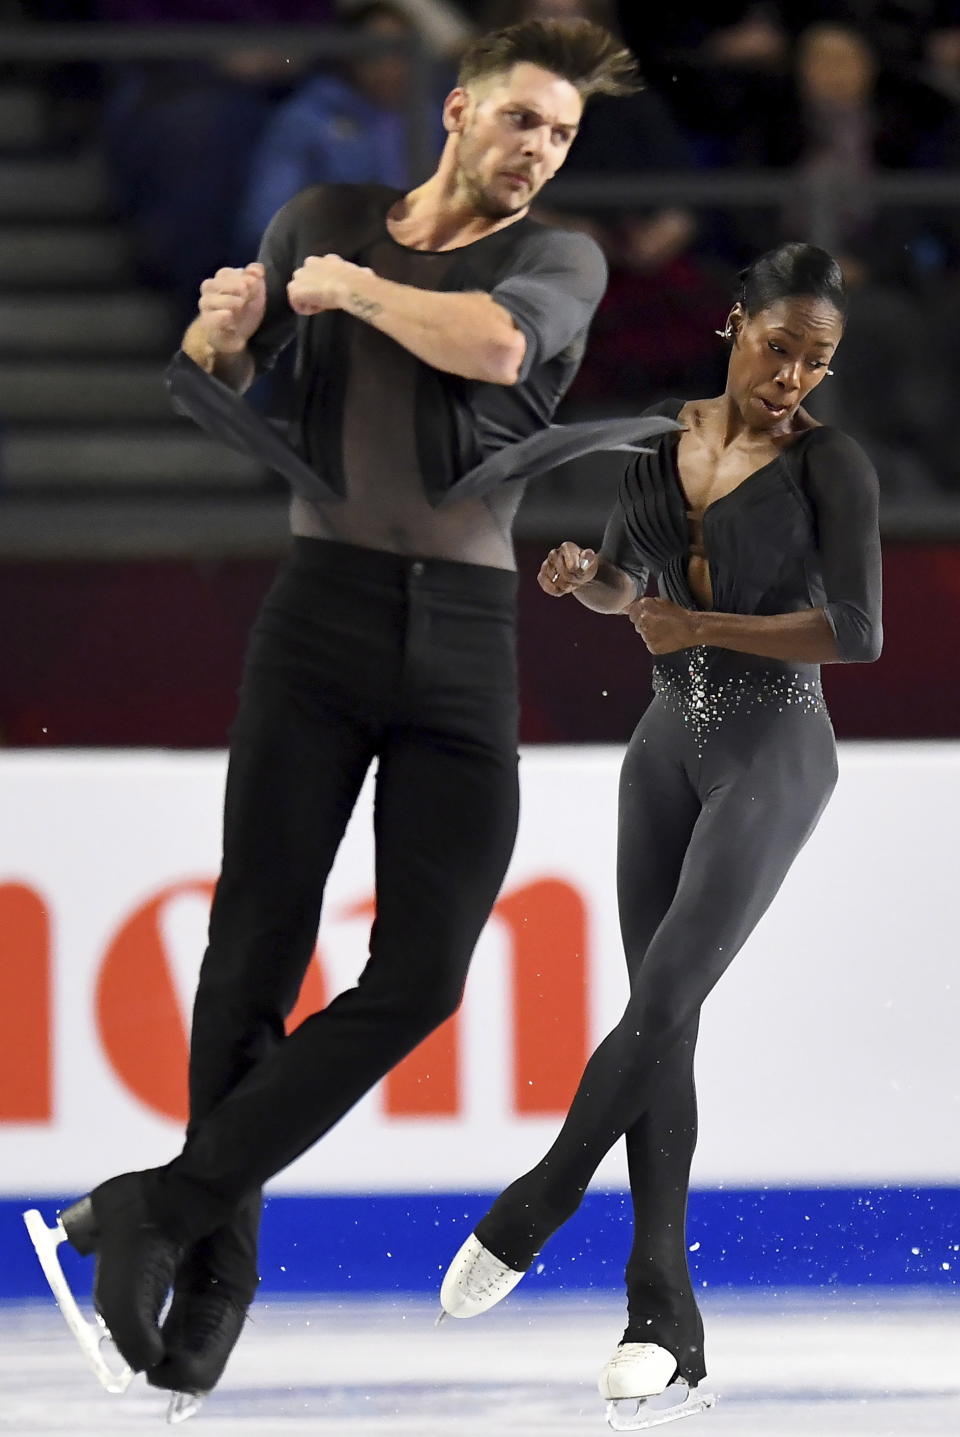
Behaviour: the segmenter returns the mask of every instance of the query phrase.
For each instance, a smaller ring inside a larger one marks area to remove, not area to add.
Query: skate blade
[[[188,1420],[199,1412],[203,1399],[200,1395],[182,1392],[172,1393],[167,1410],[167,1424],[172,1425],[178,1425]]]
[[[445,1309],[441,1307],[434,1323],[434,1328],[439,1328],[449,1315]]]
[[[39,1211],[34,1209],[22,1213],[26,1228],[51,1291],[66,1322],[88,1363],[106,1391],[115,1394],[124,1394],[135,1374],[118,1356],[119,1368],[111,1366],[104,1355],[104,1344],[112,1342],[112,1337],[99,1315],[95,1314],[95,1322],[88,1322],[81,1312],[63,1272],[57,1253],[60,1244],[69,1239],[59,1219],[55,1228],[48,1227]]]
[[[716,1405],[718,1399],[716,1395],[708,1393],[692,1395],[686,1383],[678,1381],[670,1385],[661,1396],[671,1401],[671,1405],[658,1408],[650,1405],[652,1399],[646,1398],[615,1399],[608,1402],[606,1415],[609,1427],[616,1432],[630,1432],[648,1429],[700,1414]]]

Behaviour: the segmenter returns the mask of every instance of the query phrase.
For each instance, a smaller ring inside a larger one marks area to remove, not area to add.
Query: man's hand
[[[656,655],[669,653],[695,646],[698,641],[696,634],[696,615],[691,611],[666,599],[658,598],[639,598],[629,605],[625,612],[651,653]]]
[[[199,321],[205,338],[216,353],[225,355],[241,353],[263,320],[266,302],[265,270],[261,263],[251,263],[242,269],[220,268],[212,278],[205,279],[200,286]]]
[[[332,253],[322,256],[308,256],[300,267],[295,270],[286,289],[291,308],[298,314],[307,316],[330,310],[347,308],[358,276],[372,273]]]
[[[592,549],[582,549],[571,541],[566,541],[557,548],[551,550],[541,566],[538,576],[538,583],[547,594],[557,597],[568,594],[590,582],[596,577],[599,562],[597,554]]]

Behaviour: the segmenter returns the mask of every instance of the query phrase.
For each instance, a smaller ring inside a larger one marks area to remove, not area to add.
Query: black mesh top
[[[370,186],[366,210],[372,215],[361,245],[351,253],[333,247],[343,205],[354,205],[365,187],[317,187],[302,193],[281,210],[267,231],[260,256],[267,270],[268,312],[250,347],[259,369],[269,368],[277,353],[297,334],[298,448],[338,497],[318,504],[296,496],[291,514],[294,532],[375,548],[513,568],[510,526],[523,492],[522,481],[503,485],[488,494],[439,505],[438,499],[487,456],[548,426],[582,359],[588,327],[606,284],[606,266],[599,248],[584,235],[546,227],[527,218],[461,248],[431,253],[399,245],[389,234],[385,218],[399,194]],[[509,386],[472,381],[433,368],[370,325],[345,314],[323,315],[298,324],[285,301],[286,283],[305,256],[333,251],[371,268],[386,278],[424,290],[487,292],[508,311],[527,342],[519,382]]]
[[[857,443],[833,427],[821,426],[803,432],[773,459],[704,510],[700,542],[708,560],[715,612],[771,615],[823,607],[843,662],[876,658],[881,636],[881,556],[878,523],[878,481],[872,464]],[[677,431],[653,441],[655,448],[631,461],[622,480],[618,504],[608,523],[601,552],[634,578],[642,594],[651,575],[656,576],[660,595],[688,608],[698,608],[687,578],[691,547],[691,527],[677,467]],[[646,412],[676,419],[685,401],[669,398]]]

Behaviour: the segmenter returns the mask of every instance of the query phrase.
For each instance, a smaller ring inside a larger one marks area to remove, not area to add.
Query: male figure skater
[[[308,189],[286,205],[268,227],[258,262],[208,278],[182,350],[199,368],[240,392],[296,337],[293,409],[300,453],[317,479],[317,494],[292,500],[293,548],[260,612],[252,635],[230,747],[223,857],[193,1016],[190,1068],[190,1120],[183,1152],[165,1167],[110,1179],[62,1215],[58,1237],[97,1257],[95,1302],[125,1360],[157,1386],[201,1394],[218,1382],[257,1286],[256,1243],[261,1185],[324,1135],[367,1091],[458,1007],[473,949],[496,899],[514,845],[518,804],[514,609],[516,580],[510,528],[524,485],[456,487],[484,458],[545,430],[577,369],[606,278],[604,259],[591,239],[530,220],[530,203],[564,162],[589,95],[621,92],[632,84],[632,58],[608,32],[587,22],[530,21],[486,35],[469,49],[443,111],[447,140],[435,174],[407,196],[369,185]],[[283,1031],[315,944],[324,885],[364,777],[376,760],[376,913],[368,961],[357,983],[286,1037]],[[161,1333],[158,1316],[172,1285],[175,1293]]]

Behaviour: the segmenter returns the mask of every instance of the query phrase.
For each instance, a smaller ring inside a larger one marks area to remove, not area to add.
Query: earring
[[[725,340],[730,340],[734,337],[729,320],[724,330],[715,330],[715,334],[719,337]]]
[[[828,368],[825,372],[825,376],[831,376],[835,373],[834,372],[833,370]]]

